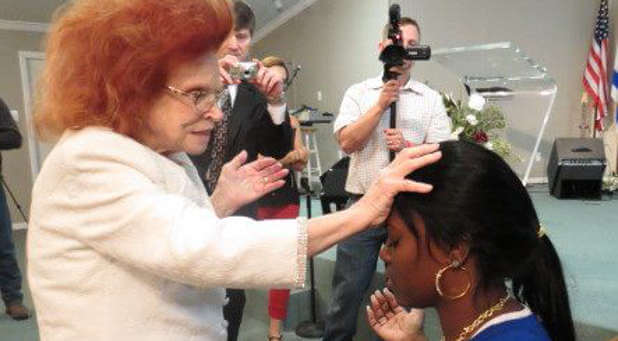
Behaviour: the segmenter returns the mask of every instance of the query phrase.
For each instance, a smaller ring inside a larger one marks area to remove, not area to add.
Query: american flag
[[[594,38],[589,53],[586,67],[583,78],[583,84],[589,95],[594,101],[596,109],[595,124],[595,129],[599,131],[603,131],[603,118],[607,115],[608,109],[608,91],[607,87],[608,79],[607,57],[608,41],[608,29],[609,25],[607,0],[602,0],[601,2],[594,33]]]

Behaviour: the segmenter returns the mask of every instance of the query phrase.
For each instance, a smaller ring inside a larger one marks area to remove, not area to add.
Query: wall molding
[[[0,19],[0,30],[22,31],[29,32],[37,32],[44,33],[48,31],[50,26],[48,23],[28,22],[24,21],[20,21],[4,20]]]
[[[282,13],[263,27],[255,32],[253,36],[252,43],[253,44],[257,43],[268,35],[276,29],[281,26],[294,17],[310,6],[319,0],[300,0],[299,2]]]
[[[528,184],[547,184],[548,182],[548,178],[546,177],[529,177],[528,180]]]

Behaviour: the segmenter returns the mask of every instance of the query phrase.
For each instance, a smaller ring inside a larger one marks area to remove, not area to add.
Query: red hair
[[[108,127],[120,133],[134,137],[142,126],[145,114],[165,84],[171,62],[176,60],[197,57],[209,51],[215,51],[227,36],[234,24],[229,3],[225,0],[78,0],[61,9],[56,15],[47,39],[45,67],[39,85],[35,116],[35,124],[41,137],[57,137],[67,128],[77,129],[94,125]]]

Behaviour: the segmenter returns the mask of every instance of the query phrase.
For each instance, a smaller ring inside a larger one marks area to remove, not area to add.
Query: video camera
[[[393,43],[385,48],[380,55],[379,59],[385,64],[385,70],[383,80],[385,82],[392,79],[396,79],[398,74],[389,70],[394,66],[402,66],[404,60],[429,60],[431,56],[431,48],[427,45],[419,45],[406,48],[403,47],[402,35],[399,27],[401,19],[400,5],[394,3],[389,9],[389,24],[388,37]]]

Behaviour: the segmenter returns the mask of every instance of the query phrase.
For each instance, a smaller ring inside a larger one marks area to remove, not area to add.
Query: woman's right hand
[[[394,295],[385,288],[383,292],[377,291],[370,297],[371,305],[367,307],[367,319],[370,326],[379,337],[386,341],[427,341],[422,332],[422,327],[424,315],[423,310],[419,309],[413,309],[409,312],[398,304]]]
[[[427,144],[403,149],[389,165],[381,171],[378,178],[356,204],[358,214],[363,216],[370,221],[372,226],[378,225],[386,220],[390,212],[394,197],[400,192],[411,192],[426,193],[431,191],[433,187],[429,184],[421,183],[405,179],[407,175],[415,170],[435,162],[441,158],[441,153],[438,144]]]

